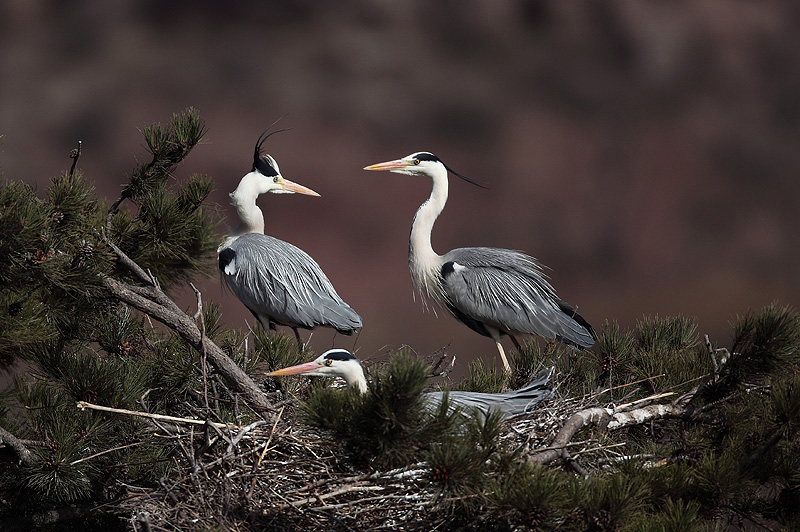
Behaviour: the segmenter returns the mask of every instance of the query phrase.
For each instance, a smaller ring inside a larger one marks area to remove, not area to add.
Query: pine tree
[[[78,515],[83,505],[111,501],[124,491],[123,484],[155,485],[174,461],[177,449],[154,437],[151,424],[140,419],[76,407],[78,401],[116,408],[229,419],[235,412],[225,405],[209,411],[196,391],[213,386],[218,393],[235,401],[244,388],[242,407],[248,405],[256,410],[235,413],[253,417],[270,404],[248,376],[227,356],[241,340],[217,327],[218,309],[209,306],[195,319],[185,315],[170,298],[170,290],[210,271],[216,245],[216,223],[204,203],[213,186],[211,179],[194,174],[182,183],[172,178],[175,169],[200,141],[206,129],[198,113],[192,108],[173,116],[168,125],[153,124],[142,129],[152,160],[133,169],[117,200],[105,205],[77,166],[81,147],[73,152],[73,168],[55,178],[42,194],[27,184],[7,180],[0,185],[0,366],[6,368],[19,361],[25,368],[3,400],[0,416],[0,438],[12,454],[0,471],[0,516],[40,515],[43,511],[67,507]],[[144,314],[163,322],[168,328],[154,327]],[[199,371],[206,359],[212,366],[208,372]]]

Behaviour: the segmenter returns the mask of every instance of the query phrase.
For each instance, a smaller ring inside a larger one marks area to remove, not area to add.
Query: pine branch
[[[118,257],[119,261],[150,286],[142,287],[127,284],[107,276],[103,277],[103,283],[116,298],[168,326],[199,352],[204,354],[211,363],[237,393],[241,393],[252,408],[258,411],[272,410],[272,406],[256,383],[224,353],[222,349],[209,339],[205,335],[192,318],[182,311],[159,287],[157,281],[124,253],[120,248],[104,236],[105,241]]]
[[[204,338],[200,330],[190,317],[181,311],[177,312],[155,300],[167,298],[158,288],[154,287],[148,289],[153,296],[149,298],[139,294],[135,288],[110,277],[104,277],[103,282],[110,292],[119,300],[130,305],[169,327],[194,348],[199,352],[205,352],[209,361],[225,379],[235,392],[240,393],[254,410],[261,411],[272,410],[272,406],[255,382],[225,354],[223,350],[208,338]]]
[[[18,458],[20,463],[25,466],[31,466],[33,463],[31,456],[31,452],[21,440],[1,427],[0,428],[0,445],[7,445],[14,451]]]
[[[68,176],[73,176],[79,159],[81,154],[82,143],[79,139],[78,143],[78,147],[74,149],[70,152],[70,156],[73,160]]]

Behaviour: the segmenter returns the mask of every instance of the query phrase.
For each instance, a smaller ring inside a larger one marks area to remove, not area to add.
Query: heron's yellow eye
[[[418,159],[414,159],[413,162],[414,165],[418,165],[420,164],[420,160]]]
[[[332,364],[332,360],[329,359],[325,361],[325,365],[327,366],[331,366]]]
[[[278,183],[280,180],[279,176],[275,176],[273,179],[274,184],[275,183]]]

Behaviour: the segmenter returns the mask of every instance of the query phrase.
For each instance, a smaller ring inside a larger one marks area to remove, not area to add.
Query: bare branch
[[[126,267],[133,273],[143,282],[149,285],[152,284],[151,278],[136,262],[131,259],[115,244],[108,238],[104,229],[99,235],[101,240],[110,247],[118,258],[119,263]]]
[[[83,401],[79,401],[76,405],[80,410],[88,409],[147,418],[156,420],[199,425],[211,425],[220,428],[240,428],[231,424],[217,423],[204,420],[185,418],[145,412],[134,411],[125,409],[121,409],[97,405]]]
[[[81,154],[82,143],[79,139],[77,148],[73,149],[70,153],[70,156],[73,160],[71,167],[69,171],[69,177],[73,176],[76,169],[77,164]]]
[[[573,437],[583,428],[590,425],[596,425],[602,430],[615,430],[630,426],[642,424],[653,420],[674,417],[680,417],[687,414],[686,405],[693,395],[685,394],[672,403],[643,406],[655,400],[673,396],[673,392],[669,392],[648,397],[628,404],[622,405],[616,409],[597,407],[585,409],[576,413],[570,417],[558,433],[552,443],[548,448],[535,452],[529,459],[533,464],[546,464],[558,459],[570,459],[567,449]]]
[[[7,445],[14,451],[18,458],[20,463],[25,466],[31,466],[33,462],[30,451],[21,440],[1,427],[0,428],[0,445]]]
[[[570,417],[556,436],[549,450],[537,453],[533,455],[529,458],[532,463],[539,464],[546,464],[560,458],[565,458],[569,455],[566,450],[567,446],[576,433],[587,425],[594,424],[600,425],[607,424],[611,419],[611,410],[599,407],[593,407],[576,413]]]
[[[182,312],[168,308],[140,294],[130,286],[110,277],[105,277],[103,280],[106,287],[115,297],[168,326],[200,353],[205,352],[209,361],[225,379],[234,391],[241,394],[253,409],[259,411],[271,410],[272,406],[256,383],[223,352],[214,342],[204,337],[201,331],[189,316]],[[159,290],[153,288],[154,292],[159,299],[167,297]]]

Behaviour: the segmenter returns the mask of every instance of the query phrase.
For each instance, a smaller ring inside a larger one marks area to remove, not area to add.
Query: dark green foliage
[[[202,204],[214,186],[210,179],[194,175],[184,184],[168,186],[175,168],[201,139],[205,127],[196,110],[189,108],[183,113],[174,115],[169,125],[152,124],[144,128],[143,134],[154,159],[134,170],[120,196],[111,207],[110,235],[133,260],[156,276],[165,288],[189,280],[194,274],[210,272],[208,257],[215,250],[214,224]],[[136,205],[136,217],[118,208],[125,199]]]
[[[664,318],[644,318],[638,323],[634,333],[634,345],[630,353],[620,358],[620,373],[631,381],[641,381],[640,387],[648,394],[679,387],[710,370],[708,355],[700,344],[696,330],[697,326],[694,320],[681,316]]]
[[[448,512],[450,522],[472,529],[599,531],[611,530],[670,531],[724,529],[731,524],[779,523],[790,528],[800,523],[800,444],[797,436],[800,420],[800,379],[795,372],[800,322],[794,310],[770,307],[748,314],[736,327],[735,345],[739,346],[726,361],[722,351],[714,353],[720,369],[715,377],[710,353],[700,342],[694,320],[683,317],[643,318],[632,332],[621,331],[616,323],[606,323],[598,340],[597,352],[571,350],[552,343],[531,342],[513,358],[537,368],[554,364],[559,394],[569,397],[622,397],[626,402],[669,391],[683,393],[699,387],[715,392],[696,395],[687,414],[680,419],[665,418],[610,433],[587,431],[602,444],[625,443],[624,455],[645,457],[614,462],[612,467],[599,468],[590,457],[577,459],[592,472],[586,480],[567,470],[529,465],[520,449],[509,448],[502,437],[502,423],[493,420],[485,425],[462,417],[425,435],[426,425],[404,421],[405,433],[391,435],[386,441],[402,443],[407,452],[399,455],[394,447],[373,437],[381,429],[365,415],[394,420],[388,412],[400,405],[384,402],[385,409],[365,409],[363,404],[374,399],[375,390],[384,388],[388,376],[378,372],[372,379],[381,384],[364,397],[339,390],[314,390],[305,406],[306,419],[320,426],[334,429],[358,462],[396,465],[424,460],[429,468],[431,484],[441,491],[441,507]],[[525,377],[525,372],[501,377],[478,362],[470,366],[470,377],[459,385],[460,389],[495,391]],[[416,393],[420,385],[414,380],[407,393]],[[602,391],[610,382],[618,391]],[[729,375],[746,375],[748,379],[732,379]],[[443,417],[443,410],[428,415]]]
[[[788,378],[777,381],[772,387],[770,396],[772,400],[769,405],[767,420],[771,426],[771,430],[789,439],[795,438],[800,428],[800,376],[795,374]]]
[[[469,374],[468,378],[458,383],[453,389],[458,390],[471,391],[489,393],[495,393],[503,391],[507,387],[508,376],[506,373],[498,371],[493,367],[487,367],[481,359],[477,359],[469,363]]]
[[[730,362],[726,367],[722,379],[732,386],[746,379],[751,381],[774,372],[777,368],[796,367],[800,361],[800,318],[795,311],[789,308],[779,308],[774,303],[758,312],[749,312],[738,319],[734,329],[734,337]]]
[[[297,343],[295,339],[288,336],[278,334],[270,333],[259,327],[254,329],[252,337],[254,352],[257,357],[258,362],[262,365],[269,371],[271,371],[305,362],[311,358],[311,353],[306,350],[298,351]]]
[[[425,460],[431,472],[431,481],[441,485],[442,489],[452,496],[467,496],[466,505],[471,506],[470,502],[479,503],[481,499],[474,497],[487,482],[492,469],[490,461],[494,458],[501,461],[505,449],[501,447],[499,439],[502,423],[502,416],[497,412],[491,412],[483,419],[475,414],[468,418],[464,418],[461,413],[452,409],[448,400],[444,399],[434,417],[444,423],[438,427],[434,425],[431,429],[439,434],[436,442],[429,445]]]
[[[572,479],[568,491],[569,505],[575,509],[574,513],[578,523],[582,522],[583,526],[578,526],[577,530],[586,530],[609,531],[618,529],[630,518],[645,507],[646,499],[646,485],[638,478],[629,476],[623,473],[618,473],[613,475],[601,476],[593,476],[585,480]]]
[[[496,476],[489,485],[487,501],[495,510],[498,519],[505,529],[513,529],[515,523],[528,523],[531,529],[553,529],[552,524],[561,520],[567,506],[567,499],[569,476],[561,472],[540,466],[532,466],[520,461],[511,462],[505,474]]]
[[[82,336],[87,334],[88,324],[77,317],[86,312],[90,312],[103,292],[99,275],[110,270],[109,254],[98,250],[97,237],[93,232],[100,218],[96,202],[91,199],[92,187],[85,182],[79,171],[53,180],[47,192],[48,200],[39,199],[32,188],[22,183],[6,182],[0,185],[0,281],[4,286],[0,299],[0,365],[7,366],[30,344],[63,334]]]
[[[459,414],[448,408],[441,408],[433,412],[427,409],[422,393],[427,381],[427,367],[423,362],[405,355],[397,355],[390,360],[386,371],[374,374],[367,393],[360,395],[352,390],[333,390],[329,388],[314,389],[303,406],[304,418],[310,423],[327,428],[332,428],[347,444],[356,460],[389,466],[400,464],[420,455],[432,439],[445,432],[460,418]]]
[[[205,127],[194,109],[175,115],[169,125],[145,127],[145,137],[153,159],[134,170],[120,197],[106,210],[79,169],[57,176],[42,194],[22,182],[4,181],[0,187],[0,368],[22,359],[27,364],[16,385],[1,398],[0,425],[19,438],[30,441],[31,465],[5,463],[0,470],[0,498],[10,515],[21,511],[40,512],[57,505],[92,500],[98,508],[122,492],[120,481],[152,486],[168,470],[179,450],[166,440],[153,437],[152,425],[134,417],[77,409],[78,400],[116,408],[142,409],[183,414],[204,388],[199,355],[178,337],[144,320],[141,315],[110,297],[103,280],[107,275],[139,283],[131,272],[119,266],[113,250],[104,242],[104,235],[125,250],[167,287],[209,270],[216,242],[215,225],[204,203],[213,186],[211,180],[194,175],[181,184],[172,173],[199,141]],[[208,337],[224,335],[219,326],[219,308],[207,305],[203,316]],[[223,403],[214,417],[232,417],[232,401]],[[219,377],[209,369],[206,381],[212,389]],[[193,414],[205,404],[198,402],[188,408]]]
[[[709,529],[706,522],[698,517],[699,506],[692,502],[686,502],[682,499],[666,498],[662,511],[651,513],[644,513],[633,520],[629,529],[644,532],[703,532]]]

